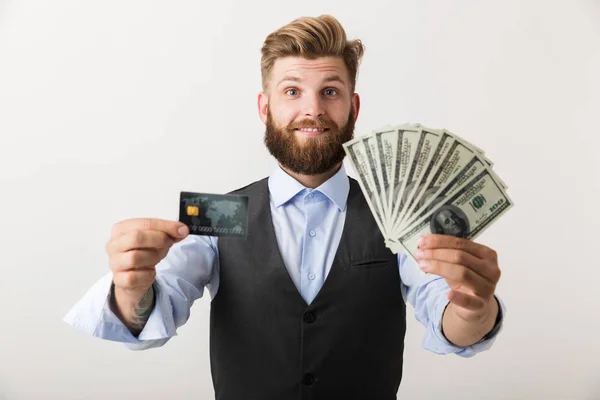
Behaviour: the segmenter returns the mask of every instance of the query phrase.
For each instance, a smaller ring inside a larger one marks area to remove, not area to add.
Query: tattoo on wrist
[[[155,297],[153,286],[151,286],[143,297],[136,303],[132,304],[133,313],[131,324],[134,329],[141,331],[148,320],[151,313],[154,305]]]

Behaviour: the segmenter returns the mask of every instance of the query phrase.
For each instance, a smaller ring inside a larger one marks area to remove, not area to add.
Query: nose
[[[310,117],[314,118],[324,116],[324,108],[321,97],[317,94],[313,94],[309,96],[305,96],[304,113],[306,117]]]

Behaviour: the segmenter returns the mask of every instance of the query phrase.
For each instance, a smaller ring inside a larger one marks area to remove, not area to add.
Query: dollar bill
[[[411,214],[406,215],[403,227],[410,225],[421,210],[429,206],[434,199],[439,196],[439,192],[445,187],[448,182],[452,181],[467,163],[477,154],[474,150],[455,138],[452,144],[448,150],[445,157],[442,159],[441,164],[433,176],[428,177],[427,184],[421,188],[419,193],[414,199],[415,204],[412,207]]]
[[[477,152],[471,159],[459,172],[456,176],[437,191],[433,198],[429,201],[427,206],[421,208],[418,213],[413,216],[412,221],[418,220],[422,218],[432,209],[439,204],[446,201],[448,197],[452,196],[456,191],[460,189],[472,179],[476,175],[486,168],[486,164],[482,155]],[[405,230],[410,227],[407,224],[404,229]],[[400,231],[400,235],[404,234]]]
[[[343,144],[344,151],[348,156],[354,169],[358,175],[357,180],[378,226],[384,237],[388,234],[385,223],[387,222],[379,196],[381,190],[381,186],[376,187],[372,175],[372,168],[369,164],[369,160],[363,139],[361,136]]]
[[[418,143],[421,136],[420,129],[409,125],[395,127],[398,132],[398,139],[396,152],[397,156],[392,184],[393,188],[391,195],[390,206],[390,220],[388,224],[392,227],[389,231],[390,235],[393,236],[393,228],[400,212],[400,207],[402,203],[402,198],[406,185],[409,169],[416,155]]]
[[[415,186],[415,189],[413,194],[405,205],[405,211],[404,211],[400,222],[402,227],[406,227],[406,222],[412,215],[419,203],[417,201],[421,199],[424,192],[430,185],[437,172],[442,165],[455,140],[452,136],[445,131],[442,131],[442,136],[431,160],[425,170],[422,177]],[[399,229],[397,232],[401,231],[403,229]]]
[[[480,154],[480,155],[485,156],[485,153],[483,149],[482,149],[458,135],[454,132],[452,132],[446,129],[444,129],[444,131],[453,136],[456,140],[460,141],[463,145],[469,148],[473,151]]]
[[[387,221],[391,219],[390,206],[392,201],[393,187],[393,180],[397,157],[397,153],[398,131],[390,127],[384,127],[373,132],[383,172],[382,181],[383,179],[383,191],[382,196],[385,200],[386,208],[385,206],[384,215]]]
[[[406,184],[400,200],[400,211],[394,226],[394,233],[401,227],[401,223],[407,210],[407,207],[423,177],[423,175],[433,158],[442,137],[443,132],[423,127],[418,130],[420,135],[415,154],[415,156],[410,166],[406,179]]]
[[[409,227],[397,240],[414,260],[415,253],[418,249],[418,241],[420,237],[433,233],[455,236],[469,240],[474,240],[500,217],[513,206],[513,202],[495,179],[486,166],[481,172],[473,177],[464,185],[445,201],[439,204]]]
[[[385,160],[380,155],[376,138],[373,134],[363,138],[363,144],[369,161],[370,171],[374,184],[376,190],[376,194],[381,205],[382,217],[384,221],[383,225],[388,229],[389,221],[387,217],[387,198],[385,195],[385,190],[387,178],[385,171]]]
[[[454,136],[457,140],[461,141],[464,145],[468,147],[475,152],[483,156],[485,161],[489,167],[492,168],[494,165],[493,161],[486,157],[484,151],[470,142],[459,136],[446,130],[444,131],[449,133]],[[490,171],[494,176],[497,182],[501,184],[505,191],[508,187],[502,179],[496,174],[494,170],[490,169]]]

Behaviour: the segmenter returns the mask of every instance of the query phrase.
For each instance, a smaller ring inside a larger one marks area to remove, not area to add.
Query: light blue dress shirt
[[[142,332],[135,338],[111,310],[108,304],[112,279],[111,271],[95,283],[64,317],[64,321],[79,329],[96,337],[125,343],[126,347],[133,350],[141,350],[164,345],[188,319],[194,301],[203,297],[205,288],[213,299],[219,287],[219,257],[216,237],[191,235],[172,246],[166,257],[156,266],[157,273],[155,282],[156,304]],[[306,188],[278,167],[269,178],[270,204],[276,237],[287,270],[302,297],[310,304],[322,286],[329,272],[341,237],[346,215],[346,203],[350,187],[346,172],[343,166],[335,175],[316,189]],[[455,346],[445,339],[441,331],[442,316],[448,302],[447,295],[449,287],[443,278],[433,275],[424,277],[416,264],[402,252],[398,257],[401,280],[401,296],[414,307],[416,317],[426,328],[422,344],[424,348],[438,354],[454,353],[463,357],[469,357],[490,348],[502,325],[492,337],[468,347]],[[506,310],[502,300],[498,298],[503,316]]]

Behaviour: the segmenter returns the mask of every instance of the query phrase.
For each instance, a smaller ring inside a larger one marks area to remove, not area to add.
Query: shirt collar
[[[278,165],[276,169],[269,178],[269,190],[276,207],[279,207],[289,201],[299,193],[307,188],[288,174]],[[341,168],[329,179],[314,190],[319,191],[331,200],[341,211],[345,211],[350,187],[350,183],[343,164]]]

